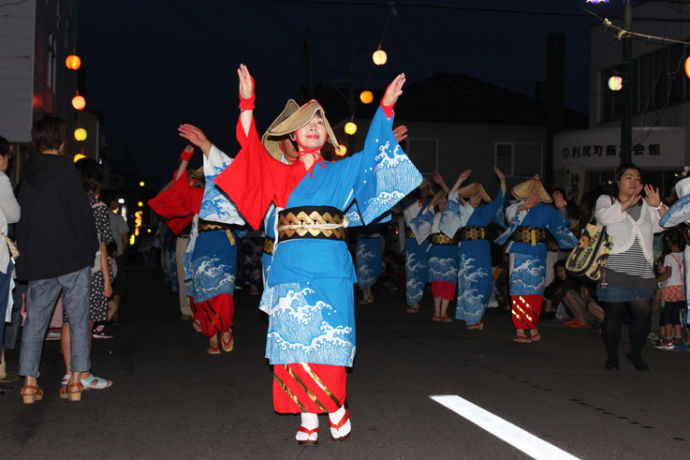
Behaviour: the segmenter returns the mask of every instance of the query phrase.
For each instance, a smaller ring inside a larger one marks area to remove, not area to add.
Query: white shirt
[[[10,181],[8,177],[4,172],[0,171],[0,231],[6,235],[8,230],[8,223],[15,223],[19,221],[20,215],[20,207],[14,195]],[[9,263],[10,256],[8,247],[5,241],[0,241],[0,271],[5,274]]]
[[[598,224],[606,227],[607,233],[614,237],[614,244],[610,254],[619,254],[629,250],[637,238],[647,261],[652,267],[654,262],[653,249],[653,234],[664,230],[659,225],[660,218],[656,209],[647,204],[645,200],[641,199],[642,207],[639,218],[636,222],[627,212],[622,211],[621,204],[617,199],[612,199],[610,195],[600,195],[596,202],[595,211],[595,217]]]
[[[665,256],[664,261],[664,266],[671,268],[671,274],[669,278],[665,281],[665,286],[671,286],[684,285],[683,275],[684,265],[684,258],[682,252],[675,252]]]

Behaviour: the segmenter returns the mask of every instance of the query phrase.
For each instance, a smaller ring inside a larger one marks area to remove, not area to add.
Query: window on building
[[[413,163],[422,174],[432,174],[438,170],[438,139],[407,138],[402,144],[403,149]]]
[[[542,175],[543,155],[543,148],[542,144],[536,143],[495,143],[495,165],[508,176],[519,177],[530,177],[536,174]]]

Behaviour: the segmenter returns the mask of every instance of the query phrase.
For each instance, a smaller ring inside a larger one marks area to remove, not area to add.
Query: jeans
[[[19,363],[19,374],[25,376],[38,377],[40,360],[45,336],[56,302],[61,290],[64,292],[64,308],[69,319],[71,346],[70,368],[72,372],[84,372],[90,370],[89,327],[89,295],[91,272],[92,267],[88,266],[71,273],[48,279],[29,281],[27,315],[23,330]]]
[[[1,349],[4,342],[5,318],[9,301],[11,280],[14,267],[15,266],[11,258],[6,269],[6,273],[0,273],[0,347]]]

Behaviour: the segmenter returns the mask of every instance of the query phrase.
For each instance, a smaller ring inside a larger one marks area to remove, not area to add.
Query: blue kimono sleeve
[[[567,226],[567,220],[564,219],[560,211],[552,207],[548,207],[549,213],[546,227],[553,235],[558,243],[560,248],[565,249],[569,249],[574,247],[577,245],[578,241]],[[564,208],[565,212],[567,216],[567,208]]]
[[[422,180],[422,176],[404,152],[396,140],[392,131],[393,117],[386,119],[383,109],[379,107],[371,123],[365,142],[363,150],[342,162],[350,171],[352,182],[352,197],[356,202],[363,224],[367,225],[391,208],[419,185]]]
[[[680,224],[684,222],[690,221],[690,195],[685,195],[670,206],[668,210],[660,220],[659,223],[662,227],[669,228]]]
[[[485,208],[489,218],[488,217],[487,222],[493,222],[503,228],[506,228],[504,208],[505,193],[500,189],[496,197],[492,202],[485,205]]]
[[[450,197],[447,205],[442,213],[441,220],[439,226],[441,232],[451,238],[453,238],[461,226],[461,216],[462,212],[457,193],[453,193]]]
[[[230,224],[244,225],[245,222],[239,213],[235,205],[223,191],[214,183],[214,179],[232,163],[233,159],[228,156],[213,145],[208,155],[203,158],[203,167],[205,178],[205,185],[201,207],[199,213],[200,218],[205,220]]]

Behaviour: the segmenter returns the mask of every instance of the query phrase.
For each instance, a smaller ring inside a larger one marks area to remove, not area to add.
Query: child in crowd
[[[664,233],[664,252],[663,265],[660,276],[657,278],[657,282],[664,282],[664,287],[662,297],[664,303],[660,318],[661,334],[661,343],[657,345],[657,349],[672,350],[682,343],[682,331],[680,322],[681,312],[685,307],[684,264],[684,257],[681,249],[682,245],[681,237],[677,230],[673,229]]]

